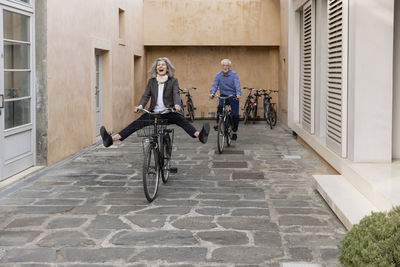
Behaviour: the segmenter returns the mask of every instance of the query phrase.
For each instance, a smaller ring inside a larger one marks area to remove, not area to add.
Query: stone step
[[[375,212],[380,211],[366,198],[349,182],[341,175],[313,175],[313,183],[315,187],[348,230],[352,228],[351,227],[359,222],[365,215],[370,215],[373,210]]]

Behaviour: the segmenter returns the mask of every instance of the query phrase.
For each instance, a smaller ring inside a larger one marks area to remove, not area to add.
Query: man
[[[222,96],[236,95],[236,99],[230,98],[226,100],[226,104],[230,104],[233,117],[233,129],[232,140],[237,140],[237,135],[239,120],[239,100],[241,96],[241,91],[239,79],[237,73],[231,70],[232,62],[228,59],[223,59],[221,62],[222,71],[216,74],[213,85],[210,90],[210,97],[213,97],[218,89],[219,88],[221,97]],[[218,107],[217,114],[218,112],[217,121],[218,126],[218,120],[219,114],[221,114],[223,109],[223,100],[220,100]],[[218,130],[217,126],[213,126],[215,130]]]
[[[134,108],[135,112],[145,107],[149,100],[151,100],[149,111],[160,112],[168,108],[174,107],[178,112],[181,110],[180,103],[179,89],[178,80],[174,77],[175,73],[175,68],[172,64],[169,59],[164,57],[165,58],[158,58],[154,61],[150,70],[151,77],[145,91],[140,101],[139,106]],[[168,120],[168,123],[177,125],[184,129],[188,135],[194,138],[198,138],[201,143],[206,143],[208,138],[209,130],[209,124],[205,122],[201,131],[196,130],[196,128],[180,113],[172,112],[169,112],[161,114],[160,118]],[[105,147],[112,146],[113,142],[118,140],[122,141],[134,132],[141,129],[149,124],[152,116],[148,114],[144,114],[138,119],[134,121],[118,133],[111,136],[106,130],[104,126],[101,127],[100,132]]]

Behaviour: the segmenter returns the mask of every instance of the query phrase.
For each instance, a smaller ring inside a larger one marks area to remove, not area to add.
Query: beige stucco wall
[[[104,74],[103,83],[103,123],[111,130],[116,132],[132,120],[133,116],[131,108],[134,102],[134,55],[143,56],[142,23],[143,8],[142,0],[51,0],[46,2],[48,10],[47,23],[47,67],[48,81],[47,85],[48,99],[48,164],[52,164],[96,142],[94,135],[94,48],[101,49],[104,55],[103,70]],[[124,40],[119,40],[119,9],[123,9],[125,13],[126,32]]]
[[[224,0],[144,0],[144,43],[146,46],[165,45],[186,45],[190,46],[203,45],[226,45],[230,46],[239,45],[247,45],[278,46],[280,43],[280,0]]]
[[[149,69],[153,61],[159,57],[168,57],[176,68],[176,74],[181,88],[190,87],[195,87],[199,89],[192,92],[194,103],[197,109],[195,113],[197,117],[202,117],[209,118],[215,116],[216,111],[217,101],[208,99],[209,92],[215,76],[221,70],[220,61],[225,58],[229,58],[232,62],[232,69],[238,73],[242,89],[245,86],[249,87],[269,89],[279,89],[279,47],[201,47],[147,47],[146,51],[147,69]],[[245,91],[241,100],[240,107],[242,107],[249,91]],[[262,99],[258,99],[260,108],[258,114],[262,117]],[[273,102],[278,103],[278,94],[273,94]],[[241,109],[239,114],[243,115]]]

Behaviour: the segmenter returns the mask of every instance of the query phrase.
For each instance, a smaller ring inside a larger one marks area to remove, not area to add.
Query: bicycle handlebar
[[[219,95],[215,95],[213,96],[223,100],[225,99],[232,98],[230,97],[236,98],[236,95],[231,95],[224,97],[223,97]]]
[[[191,90],[195,90],[198,88],[194,87],[189,87],[191,88],[179,88],[179,92],[182,93],[186,93],[190,91]]]
[[[156,115],[163,114],[163,112],[167,111],[176,112],[176,109],[174,108],[167,108],[162,110],[158,112],[152,112],[146,109],[142,108],[138,108],[138,112],[142,112],[152,115]]]

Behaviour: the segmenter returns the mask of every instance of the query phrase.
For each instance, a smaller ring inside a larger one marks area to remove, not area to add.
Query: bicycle
[[[219,153],[222,153],[224,148],[225,140],[228,147],[229,145],[230,147],[232,138],[233,119],[230,105],[225,104],[226,99],[233,97],[236,98],[236,96],[234,95],[230,95],[225,97],[217,95],[214,95],[218,98],[223,100],[223,110],[221,114],[219,114],[218,126],[218,130],[217,143]]]
[[[259,97],[263,96],[260,94],[261,90],[260,89],[255,91],[257,92],[254,94],[255,98],[254,102],[253,103],[253,110],[252,108],[253,114],[253,123],[254,125],[257,118],[258,105],[258,101]]]
[[[262,96],[263,94],[264,98],[263,96],[264,117],[266,120],[268,125],[270,125],[270,129],[272,129],[272,127],[276,125],[277,121],[276,104],[277,103],[271,103],[271,99],[273,98],[269,95],[273,92],[277,93],[279,91],[277,90],[270,90],[272,89],[266,90],[264,88]]]
[[[254,88],[243,87],[244,90],[249,90],[249,93],[245,102],[243,110],[243,116],[244,124],[247,124],[248,120],[250,116],[253,112],[254,103],[256,103],[253,100],[254,96],[252,94],[252,90],[254,90]]]
[[[195,118],[194,111],[196,109],[194,106],[193,102],[192,97],[190,94],[190,89],[195,90],[198,88],[192,87],[190,88],[185,88],[179,89],[179,93],[181,94],[185,94],[186,98],[187,97],[186,101],[186,105],[184,105],[182,99],[181,100],[182,112],[184,115],[184,108],[187,107],[187,108],[189,119],[192,123],[193,122]]]
[[[142,142],[144,158],[143,165],[143,180],[144,192],[147,200],[151,202],[155,199],[158,191],[160,175],[164,184],[168,181],[170,173],[177,173],[177,168],[172,168],[170,163],[172,152],[174,136],[174,129],[167,129],[167,120],[160,119],[161,114],[167,110],[174,111],[173,109],[169,108],[159,112],[151,112],[145,109],[139,109],[139,111],[152,115],[154,117],[145,122],[146,126],[138,131],[137,135],[142,138]]]

